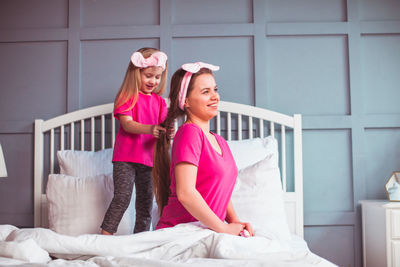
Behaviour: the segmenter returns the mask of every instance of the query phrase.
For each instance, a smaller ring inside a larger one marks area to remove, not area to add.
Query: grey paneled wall
[[[305,237],[312,251],[342,266],[362,266],[360,215],[357,202],[361,199],[384,198],[383,184],[392,171],[400,169],[400,104],[399,76],[400,58],[400,2],[396,0],[217,0],[196,1],[192,0],[116,0],[112,1],[102,0],[1,0],[0,5],[0,135],[0,141],[6,156],[9,178],[0,179],[0,222],[28,227],[33,225],[33,120],[39,118],[46,119],[81,108],[104,103],[112,102],[123,77],[132,51],[144,46],[159,47],[169,55],[169,75],[184,62],[201,60],[220,65],[221,69],[216,75],[222,99],[258,106],[289,114],[303,113],[304,146]]]

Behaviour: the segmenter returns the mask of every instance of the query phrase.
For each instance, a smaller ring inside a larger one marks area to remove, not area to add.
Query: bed
[[[44,266],[72,265],[77,266],[281,266],[336,266],[311,252],[304,241],[303,206],[302,135],[301,115],[290,116],[261,108],[235,103],[220,101],[218,115],[210,123],[211,130],[221,135],[227,140],[239,169],[239,173],[232,200],[239,217],[252,223],[255,229],[255,237],[247,238],[214,233],[199,222],[179,225],[175,227],[132,235],[134,216],[134,197],[126,212],[115,236],[98,235],[100,223],[113,193],[111,154],[118,125],[112,115],[113,103],[86,108],[43,121],[35,119],[34,160],[34,228],[20,229],[11,225],[0,225],[0,264],[33,264],[38,261]],[[152,223],[157,224],[157,208],[155,202]],[[182,119],[175,122],[176,129],[182,123]]]

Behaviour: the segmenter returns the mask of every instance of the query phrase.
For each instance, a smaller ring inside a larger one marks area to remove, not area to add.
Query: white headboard
[[[280,134],[280,164],[283,188],[285,192],[285,206],[290,229],[292,233],[303,237],[304,232],[303,213],[303,181],[302,158],[302,136],[301,115],[297,114],[290,116],[253,106],[221,101],[219,105],[219,114],[210,124],[210,129],[223,136],[228,140],[236,140],[249,139],[271,135],[276,137]],[[45,184],[49,173],[54,173],[56,165],[55,156],[57,151],[66,149],[77,150],[89,150],[93,151],[113,147],[116,130],[116,122],[112,115],[113,109],[113,103],[83,109],[69,113],[44,121],[39,119],[35,120],[34,163],[34,227],[47,227],[47,200],[45,192]],[[293,184],[294,190],[287,191],[287,170],[293,170]],[[287,151],[293,152],[293,160],[289,160]],[[293,142],[289,142],[288,138],[292,138]],[[292,135],[287,133],[292,131]]]

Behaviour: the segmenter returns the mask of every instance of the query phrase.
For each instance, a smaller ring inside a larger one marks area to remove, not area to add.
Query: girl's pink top
[[[167,205],[164,207],[163,212],[156,228],[159,229],[167,227],[171,227],[181,223],[197,221],[182,205],[177,199],[176,190],[175,167],[178,163],[185,162],[198,166],[197,171],[196,188],[214,213],[223,221],[225,221],[226,211],[236,180],[238,172],[234,159],[227,143],[221,136],[214,134],[222,151],[222,155],[215,150],[200,127],[194,124],[183,124],[176,133],[172,147],[171,162],[171,183],[170,187],[171,193]]]
[[[153,163],[154,147],[156,140],[157,139],[150,134],[134,134],[126,132],[120,124],[119,130],[116,137],[112,162],[116,161],[140,163],[152,167]],[[133,100],[133,98],[114,110],[114,117],[119,119],[119,115],[124,115],[131,116],[133,120],[142,124],[150,124],[152,125],[159,124],[165,120],[167,113],[167,109],[165,100],[157,94],[153,93],[150,95],[139,93],[137,102],[132,109],[128,109]]]

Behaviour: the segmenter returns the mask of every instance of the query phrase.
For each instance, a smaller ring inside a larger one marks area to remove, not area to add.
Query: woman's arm
[[[165,132],[166,130],[162,127],[158,125],[152,125],[142,124],[137,122],[133,120],[131,116],[123,115],[119,115],[119,119],[122,126],[125,131],[130,133],[137,134],[150,134],[157,138],[159,137],[159,131],[161,131]]]
[[[254,233],[253,229],[250,223],[246,222],[241,222],[238,217],[235,211],[231,200],[230,199],[227,207],[226,220],[229,223],[239,223],[243,225],[245,230],[246,229],[249,233],[251,237],[252,235],[253,237]]]
[[[235,211],[231,200],[230,199],[227,207],[226,218],[225,220],[229,223],[232,222],[238,222],[240,221]]]
[[[176,188],[177,197],[180,202],[191,215],[208,227],[216,232],[233,234],[238,236],[245,226],[234,222],[226,224],[220,220],[207,204],[195,187],[197,176],[197,166],[192,164],[183,162],[178,164],[175,166]]]

